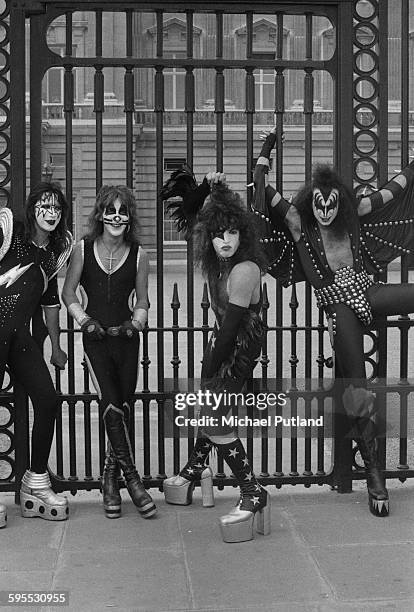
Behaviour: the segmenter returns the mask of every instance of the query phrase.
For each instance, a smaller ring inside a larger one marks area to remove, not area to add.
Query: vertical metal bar
[[[224,127],[225,97],[225,84],[223,71],[223,67],[216,67],[215,101],[216,127],[216,170],[221,172],[223,171]],[[217,24],[216,47],[216,59],[222,59],[223,55],[223,17],[222,13],[216,13]]]
[[[252,182],[253,174],[253,152],[254,148],[253,141],[254,117],[255,109],[255,80],[253,72],[254,68],[246,67],[245,85],[246,109],[245,107],[246,119],[246,186]],[[253,13],[247,11],[246,18],[246,31],[247,35],[246,48],[246,56],[248,60],[252,57],[253,31]],[[253,194],[253,188],[247,188],[247,203],[250,207]]]
[[[292,383],[291,388],[293,392],[291,400],[291,416],[294,417],[298,415],[297,402],[297,396],[296,392],[297,388],[297,365],[299,361],[297,354],[297,310],[299,305],[296,292],[296,285],[293,283],[292,288],[291,299],[289,305],[291,312],[290,338],[291,342],[291,355],[289,361],[291,368],[291,375]],[[297,470],[298,450],[297,437],[297,427],[292,425],[290,442],[291,450],[290,454],[291,460],[291,467],[290,476],[298,476],[299,474]]]
[[[134,151],[133,144],[134,143],[133,134],[134,93],[134,75],[131,67],[126,67],[124,77],[124,109],[126,120],[126,183],[128,187],[132,189],[133,185]]]
[[[124,110],[126,118],[126,183],[128,187],[132,189],[133,185],[134,150],[133,149],[133,124],[134,102],[134,75],[131,66],[126,66],[124,78]],[[133,43],[132,15],[132,10],[126,10],[126,54],[128,58],[132,57]]]
[[[194,326],[194,268],[193,245],[192,236],[187,243],[187,305],[187,326],[189,330],[187,336],[187,375],[188,379],[194,379],[194,331],[191,330]],[[192,67],[186,66],[185,85],[185,94],[186,132],[186,157],[187,163],[192,170],[193,168],[194,132],[195,96],[195,81]],[[194,52],[193,11],[186,11],[187,23],[187,58],[193,58]],[[189,439],[189,451],[193,449]]]
[[[401,149],[401,167],[404,168],[407,164],[409,160],[408,154],[409,144],[409,90],[410,78],[409,55],[409,0],[401,0],[401,55],[400,59],[401,65]]]
[[[275,78],[275,108],[277,135],[276,158],[276,187],[278,191],[283,192],[283,148],[282,141],[285,105],[285,79],[283,69],[277,66]],[[283,57],[283,13],[276,13],[277,25],[276,59],[281,61]]]
[[[14,109],[10,114],[11,150],[10,164],[11,180],[11,193],[10,206],[15,213],[20,211],[26,197],[26,135],[25,80],[22,76],[25,72],[25,16],[24,11],[18,4],[17,8],[11,4],[10,11],[10,109]]]
[[[104,76],[102,70],[102,66],[95,66],[94,85],[94,107],[93,111],[95,114],[95,128],[96,132],[95,137],[96,163],[96,174],[95,176],[96,190],[97,194],[103,184],[103,123],[104,101]]]
[[[94,107],[93,111],[95,114],[95,130],[96,172],[95,176],[96,192],[101,188],[103,180],[103,123],[104,101],[104,83],[103,66],[99,65],[95,65],[94,84]],[[96,26],[95,53],[96,57],[102,57],[102,10],[95,11],[96,21]]]
[[[42,35],[42,22],[43,20],[41,15],[36,15],[31,17],[30,22],[30,186],[32,187],[41,180],[42,150],[42,94],[41,90],[45,67],[43,59],[37,51],[37,43]],[[20,170],[25,169],[25,164]],[[22,125],[25,125],[25,117]],[[25,196],[22,201],[24,202]]]
[[[353,140],[350,136],[353,132],[353,89],[351,85],[353,81],[353,41],[349,34],[353,28],[353,2],[342,2],[338,7],[336,26],[337,26],[337,47],[336,51],[337,63],[337,75],[334,92],[334,164],[345,183],[351,186],[353,182]],[[343,411],[341,393],[336,393],[334,403],[335,407],[334,414],[335,435],[334,456],[334,478],[338,491],[343,493],[352,491],[352,476],[351,472],[352,460],[352,440],[344,437],[342,411]]]
[[[164,322],[164,299],[163,258],[164,254],[163,239],[163,203],[158,194],[156,224],[157,258],[157,369],[158,391],[164,391],[164,334],[163,330]],[[156,118],[156,190],[159,195],[163,182],[163,140],[164,96],[164,79],[162,66],[155,66],[155,103],[154,110]],[[164,409],[164,400],[158,400],[158,444],[159,474],[163,475],[165,471]],[[157,58],[163,58],[163,11],[157,11],[156,15],[157,31],[156,54]]]

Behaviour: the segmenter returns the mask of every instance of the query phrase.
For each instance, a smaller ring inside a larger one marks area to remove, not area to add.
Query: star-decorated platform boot
[[[2,504],[0,504],[0,528],[5,528],[7,524],[7,513],[6,506],[5,506]]]
[[[218,452],[231,469],[240,488],[240,499],[235,509],[219,519],[221,532],[224,542],[243,542],[253,539],[254,535],[253,526],[256,517],[256,531],[261,534],[266,535],[270,534],[271,529],[270,500],[270,495],[257,481],[253,473],[241,441],[238,438],[227,444],[216,444]]]
[[[202,497],[202,503],[204,507],[210,507],[214,506],[213,479],[212,469],[205,464],[213,445],[207,437],[198,437],[189,459],[187,463],[178,475],[168,478],[163,481],[163,488],[166,502],[171,504],[182,505],[188,505],[192,503],[193,493],[196,483],[200,482]]]

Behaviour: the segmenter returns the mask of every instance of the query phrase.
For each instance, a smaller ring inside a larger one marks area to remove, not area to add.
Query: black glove
[[[131,320],[125,320],[120,327],[120,336],[125,338],[132,339],[137,336],[138,336],[139,332],[138,330],[133,324]]]
[[[84,333],[86,337],[90,338],[92,340],[102,340],[105,335],[105,331],[99,322],[91,318],[82,324],[81,329],[82,333]]]
[[[243,317],[248,310],[247,308],[236,305],[229,302],[227,305],[225,314],[220,329],[215,332],[215,343],[210,353],[206,358],[206,363],[203,362],[203,377],[207,379],[213,378],[219,370],[222,363],[228,359],[234,349],[238,331]]]
[[[270,132],[263,143],[259,156],[260,157],[264,157],[268,159],[269,159],[270,155],[271,152],[275,145],[276,141],[276,133],[274,132]]]

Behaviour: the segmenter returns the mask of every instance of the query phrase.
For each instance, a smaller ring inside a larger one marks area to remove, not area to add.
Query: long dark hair
[[[231,228],[238,229],[240,234],[240,244],[236,252],[231,259],[234,264],[249,260],[255,262],[264,274],[267,269],[267,262],[260,243],[256,227],[256,221],[254,215],[246,209],[239,194],[233,191],[224,185],[218,184],[212,188],[211,194],[204,205],[198,216],[198,221],[193,231],[195,260],[200,266],[204,275],[208,276],[218,274],[220,265],[212,242],[212,236],[224,228]]]
[[[95,205],[88,219],[88,225],[89,231],[84,237],[92,241],[103,234],[104,225],[102,219],[103,214],[107,206],[113,203],[117,198],[127,207],[130,218],[130,222],[123,236],[125,241],[129,243],[138,245],[141,243],[139,238],[140,228],[138,217],[138,212],[136,200],[131,190],[127,187],[123,185],[103,185],[97,195]]]
[[[65,237],[67,229],[67,222],[69,207],[66,199],[58,183],[40,182],[32,188],[27,198],[26,203],[23,222],[24,226],[24,238],[26,242],[30,243],[35,236],[36,230],[35,205],[45,193],[53,194],[57,199],[61,207],[61,218],[57,226],[49,235],[49,245],[53,250],[62,248],[66,245],[66,241]]]
[[[339,195],[339,206],[338,213],[332,224],[332,228],[341,234],[346,229],[351,232],[357,219],[357,203],[356,199],[337,174],[329,165],[321,164],[316,166],[312,176],[312,182],[303,186],[296,195],[294,199],[293,204],[298,210],[305,225],[315,222],[315,219],[312,207],[313,189],[318,188],[323,192],[329,191],[334,188],[338,189]]]

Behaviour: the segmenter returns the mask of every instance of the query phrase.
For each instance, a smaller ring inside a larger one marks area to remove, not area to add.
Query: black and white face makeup
[[[217,255],[223,259],[227,259],[233,256],[236,252],[240,244],[240,233],[238,229],[234,228],[227,229],[219,229],[215,234],[211,236],[213,246]]]
[[[45,192],[35,205],[34,209],[36,222],[41,229],[48,232],[52,232],[56,228],[60,221],[62,214],[62,208],[56,195],[51,192]]]
[[[121,235],[126,229],[131,220],[127,206],[118,199],[117,197],[114,202],[105,208],[102,219],[105,226],[112,235]]]
[[[338,214],[339,206],[339,193],[337,189],[333,188],[328,195],[326,199],[318,187],[313,190],[312,206],[314,215],[319,223],[324,226],[329,226]]]

